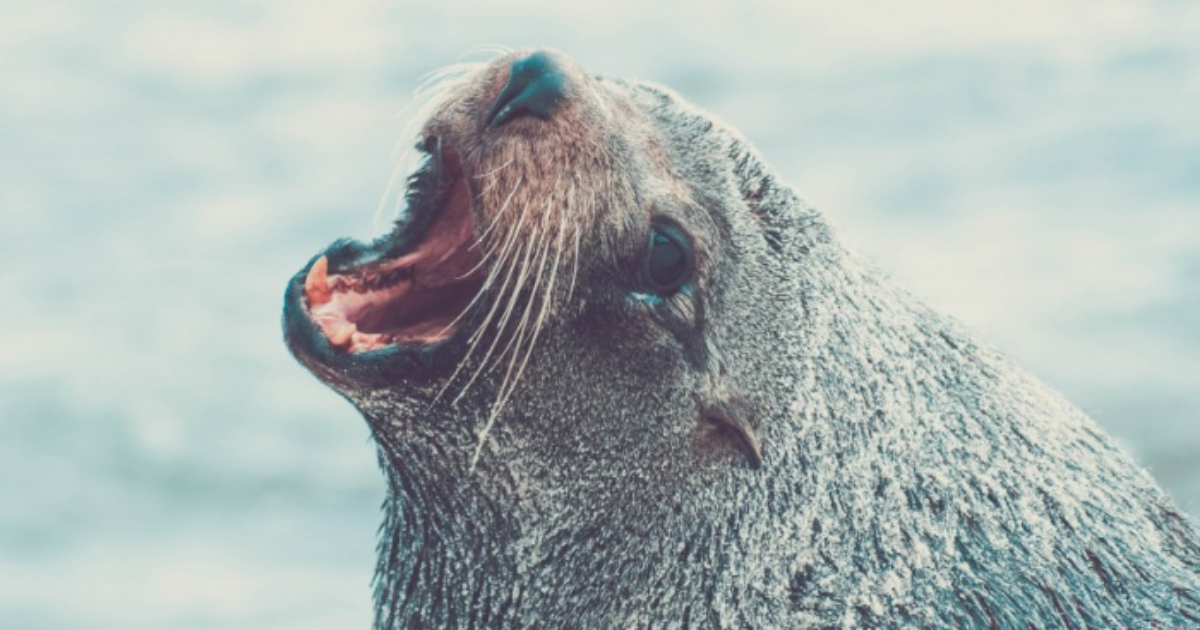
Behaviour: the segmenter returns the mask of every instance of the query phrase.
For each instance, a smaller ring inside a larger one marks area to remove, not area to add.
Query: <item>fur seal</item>
[[[359,409],[373,431],[388,484],[375,582],[376,627],[1180,628],[1200,626],[1200,543],[1193,528],[1156,483],[1086,416],[1030,375],[897,286],[840,242],[826,216],[784,185],[740,135],[661,86],[590,76],[563,54],[545,50],[511,53],[444,79],[418,140],[425,162],[408,180],[407,207],[392,231],[370,243],[339,240],[307,264],[287,285],[283,321],[286,343],[300,362]]]

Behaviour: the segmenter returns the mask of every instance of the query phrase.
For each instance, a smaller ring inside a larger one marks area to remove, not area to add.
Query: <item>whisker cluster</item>
[[[514,155],[470,176],[482,184],[475,198],[500,202],[478,234],[474,246],[483,250],[479,262],[464,276],[470,276],[486,265],[488,271],[477,293],[459,315],[447,326],[447,330],[461,323],[463,317],[487,300],[487,311],[467,341],[467,350],[430,404],[442,400],[453,385],[462,384],[449,404],[458,405],[483,375],[493,370],[503,374],[479,435],[470,466],[476,464],[489,433],[514,394],[551,315],[556,290],[570,298],[574,293],[578,277],[582,234],[579,226],[572,224],[572,216],[590,216],[591,206],[583,207],[576,182],[563,182],[562,170],[549,190],[539,189],[517,168],[521,161]],[[483,63],[459,63],[428,74],[408,108],[413,122],[402,138],[418,138],[421,125],[475,73],[483,67]],[[399,162],[377,211],[377,219],[387,213],[394,220],[403,210],[403,194],[387,209],[406,173],[415,169],[421,154],[413,149]]]

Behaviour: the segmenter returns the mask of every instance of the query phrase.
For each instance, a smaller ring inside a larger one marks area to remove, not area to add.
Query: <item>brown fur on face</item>
[[[566,97],[550,119],[518,118],[498,127],[490,126],[486,115],[508,79],[508,66],[524,53],[512,53],[453,86],[421,132],[424,139],[436,139],[467,182],[488,275],[482,291],[489,295],[490,309],[460,370],[477,351],[483,364],[462,384],[464,392],[486,368],[500,369],[506,374],[488,423],[488,429],[513,392],[539,336],[560,310],[571,307],[580,278],[603,276],[622,278],[641,251],[653,215],[686,215],[686,223],[711,222],[673,170],[653,122],[624,98],[625,88],[602,83],[588,75],[570,58],[550,52],[567,80]],[[705,274],[713,268],[709,240],[701,231],[692,234],[698,270],[697,286],[703,288]],[[697,311],[691,300],[679,300],[681,310]],[[484,339],[485,331],[495,328],[491,340]]]
[[[457,151],[468,179],[478,223],[484,227],[483,244],[495,259],[511,241],[519,247],[533,241],[549,248],[545,253],[576,274],[600,270],[614,272],[622,259],[631,256],[641,245],[652,212],[696,206],[689,190],[679,183],[651,122],[617,93],[584,72],[571,58],[552,52],[568,79],[567,97],[549,120],[517,119],[499,128],[488,128],[486,113],[507,79],[508,65],[523,53],[511,53],[454,87],[421,132],[426,137],[437,137]],[[582,242],[587,244],[583,258],[578,257]]]

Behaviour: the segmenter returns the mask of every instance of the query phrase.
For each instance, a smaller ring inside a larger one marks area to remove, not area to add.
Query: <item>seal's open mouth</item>
[[[286,318],[304,318],[305,322],[287,322],[291,344],[298,354],[320,354],[325,363],[339,355],[365,355],[386,349],[419,351],[453,338],[463,324],[462,317],[480,292],[486,276],[469,192],[457,152],[433,137],[420,147],[430,156],[425,166],[409,179],[407,214],[390,234],[369,245],[346,241],[333,244],[293,281]]]
[[[305,281],[305,297],[310,314],[335,349],[350,352],[366,352],[391,344],[429,344],[449,338],[455,331],[460,316],[478,293],[484,278],[468,193],[459,168],[443,169],[443,173],[459,171],[440,183],[439,208],[435,208],[436,217],[414,249],[398,257],[330,273],[326,257],[321,257],[311,267]]]

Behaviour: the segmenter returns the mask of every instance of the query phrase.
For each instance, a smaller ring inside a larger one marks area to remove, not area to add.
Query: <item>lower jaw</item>
[[[284,320],[285,340],[292,354],[318,378],[338,391],[356,400],[369,392],[416,386],[436,382],[451,375],[467,352],[469,339],[481,318],[480,308],[472,307],[445,337],[425,343],[405,343],[399,340],[370,349],[353,352],[336,348],[319,326],[308,314],[303,302],[303,277],[297,277],[289,288]]]

